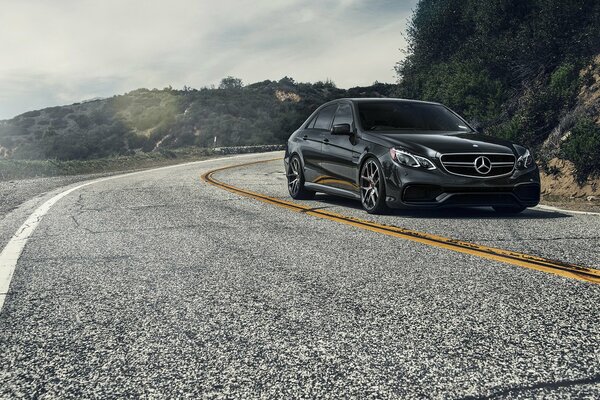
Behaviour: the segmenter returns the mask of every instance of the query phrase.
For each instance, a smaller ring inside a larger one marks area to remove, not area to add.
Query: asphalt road
[[[94,397],[199,398],[600,398],[600,286],[379,234],[241,197],[203,182],[199,176],[210,170],[235,163],[272,158],[282,153],[269,153],[146,172],[85,186],[58,201],[43,218],[21,254],[0,319],[0,398],[85,398]],[[352,216],[600,269],[600,216],[531,210],[515,217],[499,217],[489,210],[406,212],[380,217],[368,216],[355,203],[319,195],[315,201],[301,203]],[[220,171],[215,176],[226,183],[287,200],[282,161]],[[29,201],[5,216],[0,225],[2,247],[35,206],[65,189],[60,189]]]

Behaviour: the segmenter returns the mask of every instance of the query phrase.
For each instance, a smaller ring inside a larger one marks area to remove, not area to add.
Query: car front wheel
[[[364,209],[371,214],[385,214],[390,211],[385,202],[385,184],[381,166],[377,160],[373,158],[369,158],[362,166],[360,174],[360,186],[361,202]]]
[[[288,171],[286,172],[288,185],[288,189],[290,196],[294,199],[311,199],[315,197],[315,192],[308,190],[304,187],[305,180],[302,167],[301,162],[298,156],[294,155],[290,160],[288,167]]]

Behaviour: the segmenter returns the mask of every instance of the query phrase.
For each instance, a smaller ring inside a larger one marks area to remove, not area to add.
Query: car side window
[[[353,115],[351,105],[347,103],[342,103],[337,110],[334,118],[333,125],[344,124],[349,124],[352,128],[353,124]]]
[[[333,117],[337,107],[337,104],[336,104],[325,107],[319,113],[317,117],[314,125],[314,129],[329,130],[331,127]]]

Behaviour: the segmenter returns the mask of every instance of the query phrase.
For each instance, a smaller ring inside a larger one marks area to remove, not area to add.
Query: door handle
[[[308,137],[308,135],[304,135],[303,138],[303,140],[308,140],[309,135]]]
[[[329,139],[325,138],[323,141],[324,144],[329,144]]]

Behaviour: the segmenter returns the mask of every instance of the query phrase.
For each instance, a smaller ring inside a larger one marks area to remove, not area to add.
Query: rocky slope
[[[543,191],[545,195],[596,200],[600,200],[600,176],[596,173],[592,173],[583,180],[578,180],[575,165],[562,157],[564,145],[572,138],[575,121],[582,119],[587,119],[592,121],[600,127],[600,54],[593,58],[593,62],[579,72],[583,83],[578,94],[574,107],[561,119],[559,125],[552,130],[541,149],[541,156],[547,158],[542,175]],[[600,153],[600,148],[592,149]]]

